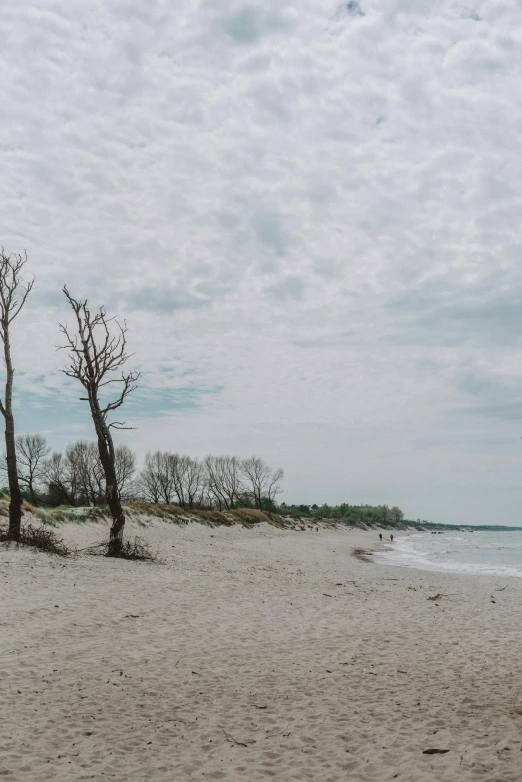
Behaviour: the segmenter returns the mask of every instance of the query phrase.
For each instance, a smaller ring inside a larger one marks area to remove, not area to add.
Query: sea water
[[[465,532],[457,530],[434,534],[427,532],[415,533],[411,535],[395,537],[393,543],[387,541],[385,550],[374,554],[375,560],[388,564],[433,571],[522,577],[522,531],[511,532],[507,531],[485,531]]]

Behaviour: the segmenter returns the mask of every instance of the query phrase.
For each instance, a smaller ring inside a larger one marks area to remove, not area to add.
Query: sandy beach
[[[310,532],[282,531],[263,524],[253,529],[171,525],[157,521],[145,529],[131,524],[128,531],[151,540],[166,561],[157,565],[117,561],[82,555],[66,561],[26,550],[0,549],[1,617],[1,777],[14,780],[240,780],[361,780],[520,782],[522,772],[522,579],[440,574],[380,565],[353,557],[354,548],[371,548],[378,540],[378,533],[353,530]],[[102,524],[65,524],[59,533],[80,548],[100,539],[106,531]]]

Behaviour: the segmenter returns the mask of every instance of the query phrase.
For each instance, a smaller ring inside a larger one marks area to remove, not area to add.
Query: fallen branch
[[[226,731],[223,727],[219,725],[219,726],[225,735],[226,738],[229,743],[232,743],[238,746],[248,747],[249,745],[250,744],[255,743],[255,740],[251,740],[251,741],[247,743],[238,741]]]
[[[150,562],[155,563],[163,562],[158,553],[153,551],[148,543],[136,535],[133,540],[127,539],[124,540],[118,558],[126,560]],[[107,552],[109,544],[109,540],[105,540],[82,550],[88,554],[94,556],[108,556]]]
[[[63,540],[57,536],[52,528],[44,524],[37,526],[30,523],[21,524],[20,535],[19,541],[13,541],[9,536],[8,528],[4,526],[0,527],[0,542],[13,543],[17,546],[26,546],[40,551],[65,557],[74,552],[67,547]]]

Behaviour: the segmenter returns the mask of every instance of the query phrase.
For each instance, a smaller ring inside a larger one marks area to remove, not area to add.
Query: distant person
[[[393,534],[390,534],[390,539],[393,543]]]
[[[382,542],[382,533],[379,533],[379,538]]]

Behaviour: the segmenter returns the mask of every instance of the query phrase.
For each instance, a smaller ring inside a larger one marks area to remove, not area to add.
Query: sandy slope
[[[158,544],[168,563],[161,566],[109,561],[85,556],[66,562],[38,554],[0,549],[1,645],[0,777],[15,780],[186,780],[191,779],[360,781],[478,780],[520,782],[522,773],[522,579],[443,575],[369,564],[352,557],[353,546],[368,545],[377,535],[353,531],[311,533],[281,531],[263,525],[257,529],[178,527],[157,523],[141,533]],[[103,534],[103,526],[70,524],[62,530],[67,539],[85,545]],[[449,749],[446,754],[424,755],[430,748]],[[426,599],[439,591],[448,596],[436,601]]]

